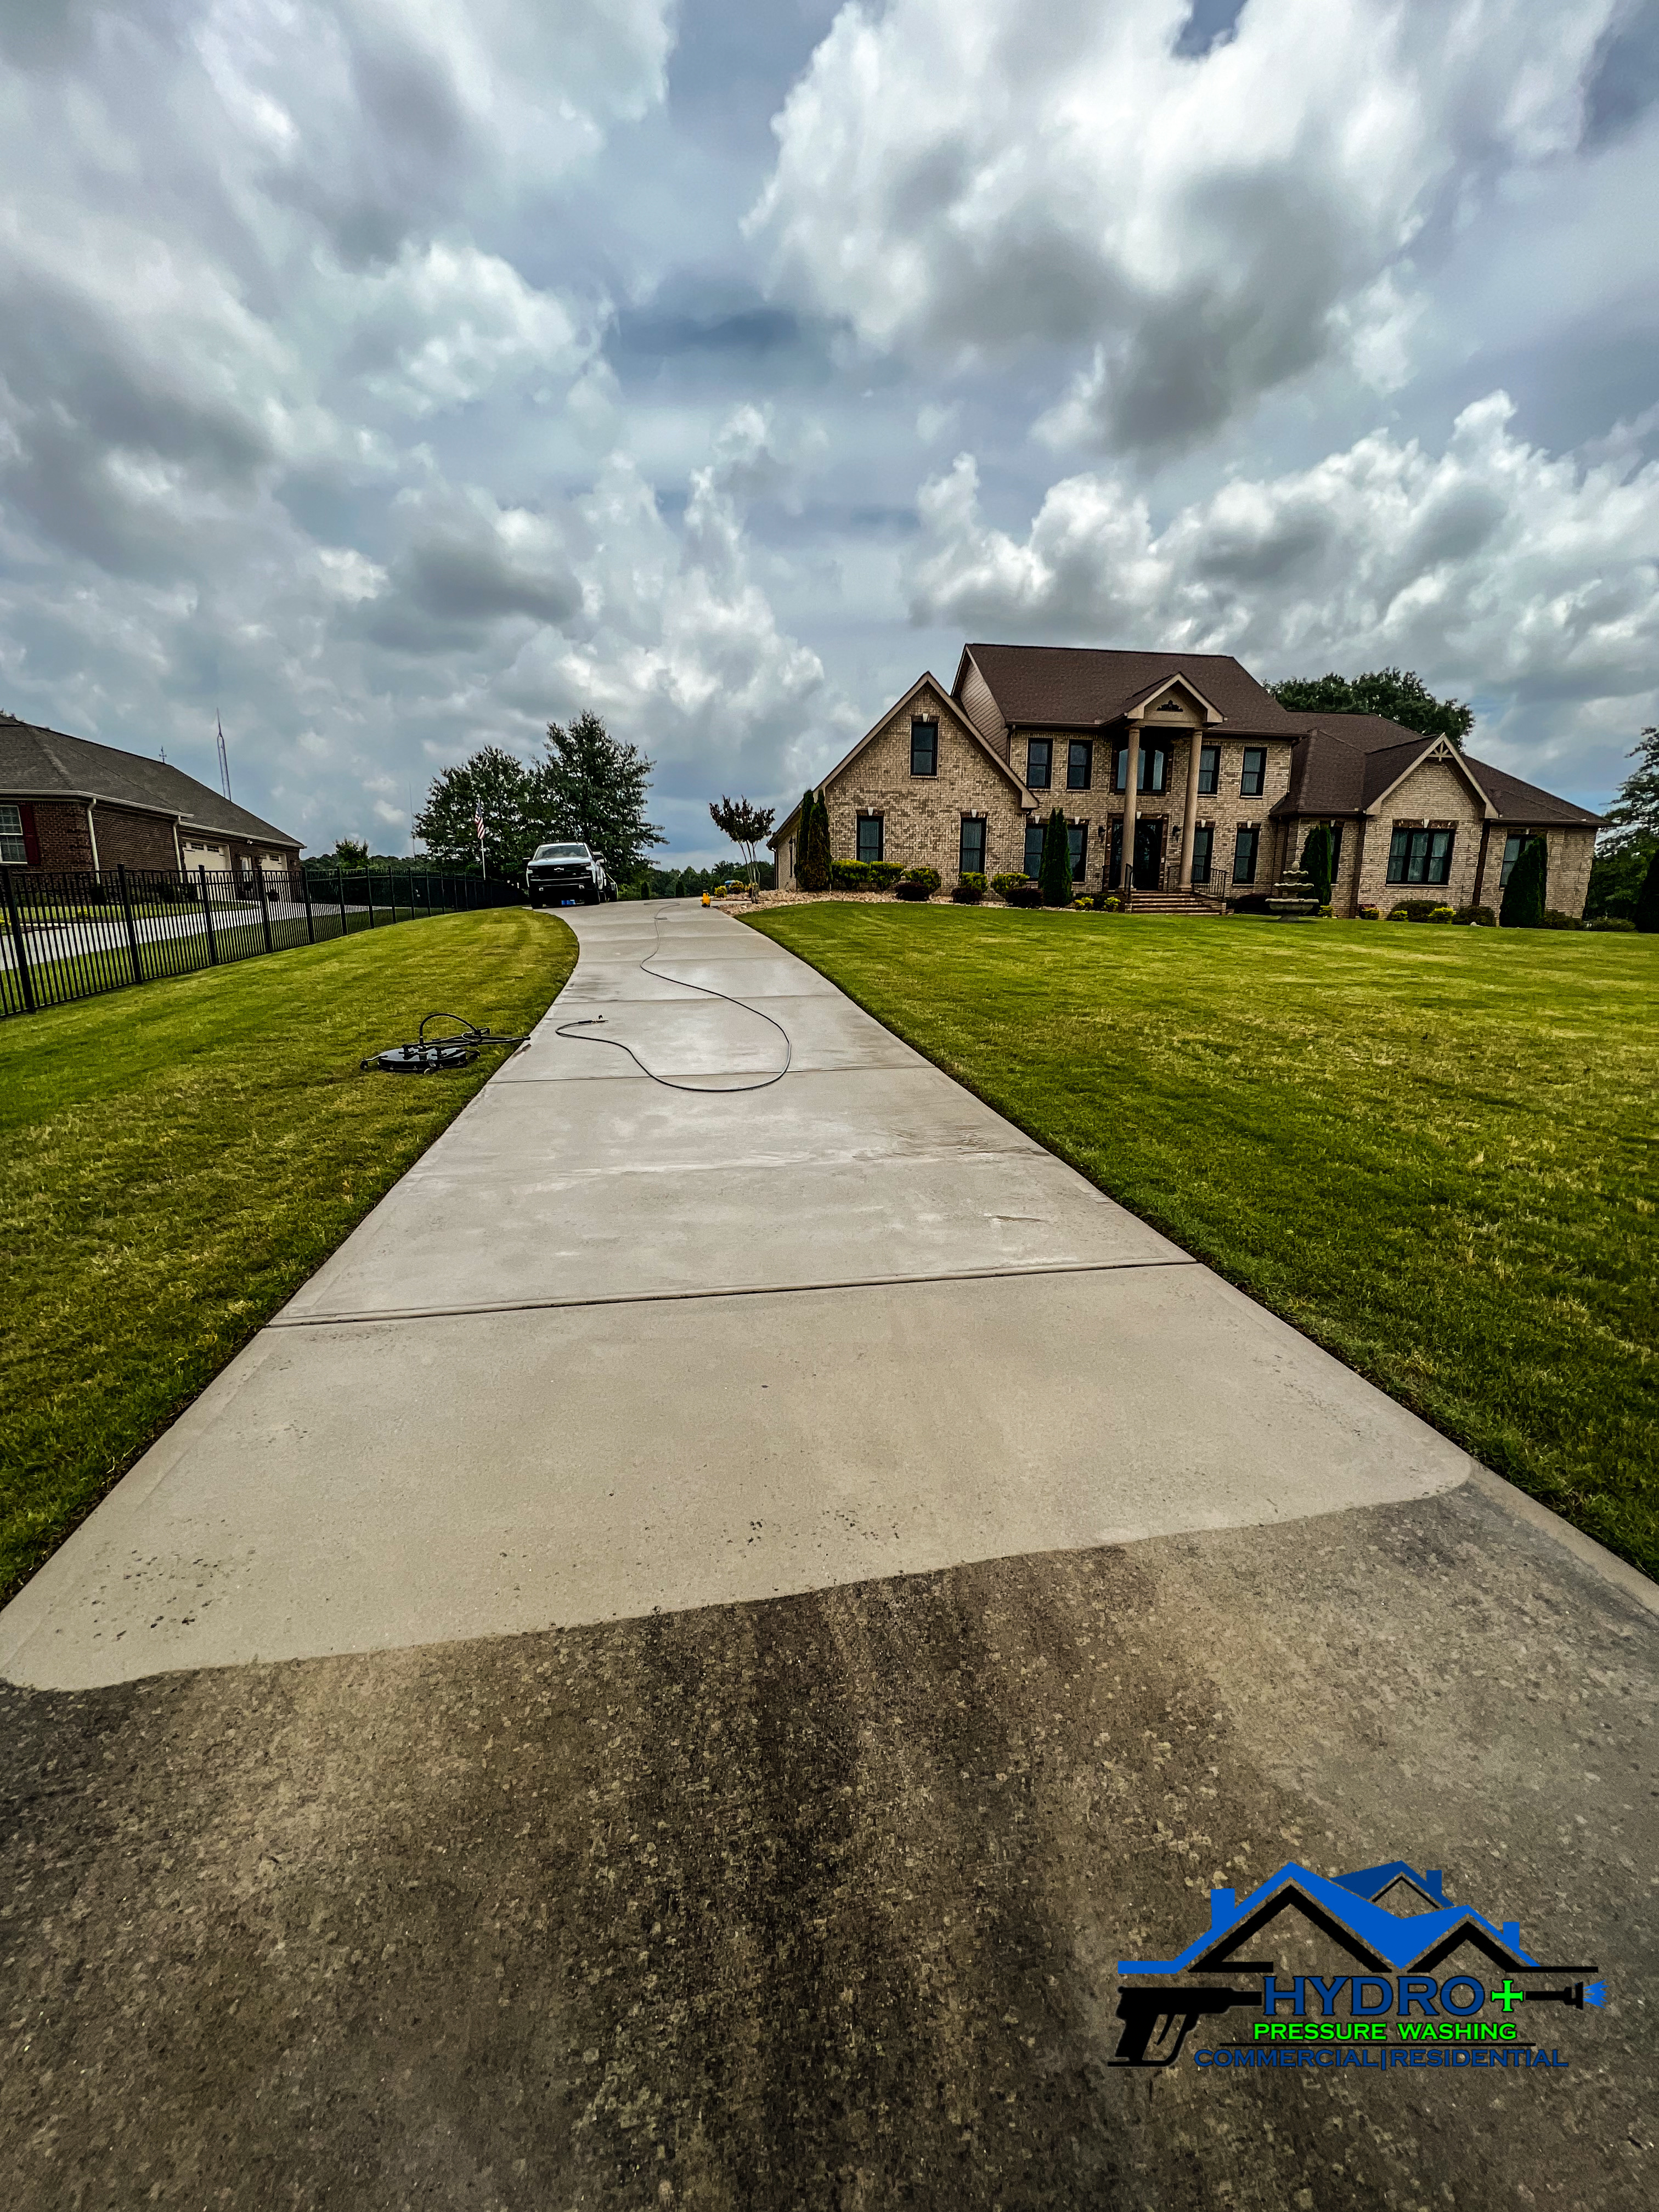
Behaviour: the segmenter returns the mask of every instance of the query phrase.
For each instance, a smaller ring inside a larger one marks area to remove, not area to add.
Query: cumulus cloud
[[[1322,360],[1341,356],[1386,383],[1402,376],[1411,318],[1409,256],[1426,222],[1508,167],[1547,161],[1575,145],[1583,125],[1584,83],[1620,0],[1249,0],[1231,33],[1201,49],[1183,39],[1194,13],[1184,0],[896,0],[881,15],[848,0],[776,119],[777,164],[749,225],[769,249],[777,286],[847,320],[869,344],[923,356],[994,356],[1031,343],[1083,349],[1085,363],[1042,426],[1049,438],[1150,453],[1198,440]]]
[[[1019,634],[1231,652],[1266,675],[1402,663],[1508,719],[1516,742],[1559,756],[1577,732],[1593,739],[1653,712],[1659,633],[1659,462],[1636,466],[1619,441],[1595,464],[1551,455],[1515,434],[1510,398],[1498,392],[1462,411],[1442,453],[1380,431],[1308,468],[1270,477],[1237,477],[1156,526],[1146,499],[1119,474],[1083,473],[1053,485],[1023,538],[993,526],[981,511],[976,465],[967,454],[918,497],[926,548],[915,572],[912,619]]]

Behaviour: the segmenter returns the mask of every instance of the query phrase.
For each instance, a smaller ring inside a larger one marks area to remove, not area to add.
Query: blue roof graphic
[[[1501,1954],[1504,1964],[1532,1968],[1540,1963],[1521,1948],[1519,1923],[1493,1923],[1466,1907],[1447,1903],[1427,1911],[1397,1915],[1373,1901],[1397,1881],[1408,1881],[1430,1899],[1444,1896],[1440,1871],[1421,1872],[1398,1860],[1333,1879],[1289,1862],[1241,1901],[1232,1889],[1211,1889],[1211,1924],[1174,1960],[1120,1960],[1118,1972],[1174,1976],[1202,1966],[1225,1967],[1215,1953],[1250,1935],[1251,1924],[1278,1902],[1301,1902],[1316,1921],[1333,1923],[1391,1972],[1410,1972],[1432,1953],[1443,1956],[1462,1930]]]

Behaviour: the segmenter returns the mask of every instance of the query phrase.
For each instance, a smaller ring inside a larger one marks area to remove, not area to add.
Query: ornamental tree
[[[1531,837],[1524,843],[1510,872],[1509,883],[1504,891],[1499,915],[1500,926],[1506,928],[1542,928],[1547,902],[1547,854],[1545,841],[1540,837]]]
[[[1039,867],[1038,883],[1044,905],[1056,907],[1069,905],[1073,895],[1069,838],[1063,811],[1056,808],[1051,811],[1045,827]]]

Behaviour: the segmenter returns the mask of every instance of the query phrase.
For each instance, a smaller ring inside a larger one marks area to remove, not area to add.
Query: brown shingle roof
[[[1375,715],[1297,716],[1303,732],[1292,747],[1290,780],[1286,793],[1271,810],[1275,816],[1356,815],[1381,798],[1437,740]],[[1531,825],[1598,826],[1601,817],[1465,754],[1462,757],[1474,781],[1496,809],[1498,819]]]
[[[299,851],[302,842],[167,763],[0,714],[0,793],[17,799],[92,798],[179,820],[183,825]]]
[[[1233,729],[1289,736],[1307,726],[1306,717],[1291,716],[1231,654],[971,643],[964,648],[981,671],[1006,723],[1024,727],[1096,728],[1115,720],[1160,683],[1184,674]]]

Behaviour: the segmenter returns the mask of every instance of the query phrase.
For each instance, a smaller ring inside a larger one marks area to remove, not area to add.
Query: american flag
[[[475,809],[475,814],[474,818],[477,832],[480,839],[483,837],[485,831],[485,822],[481,811]]]

